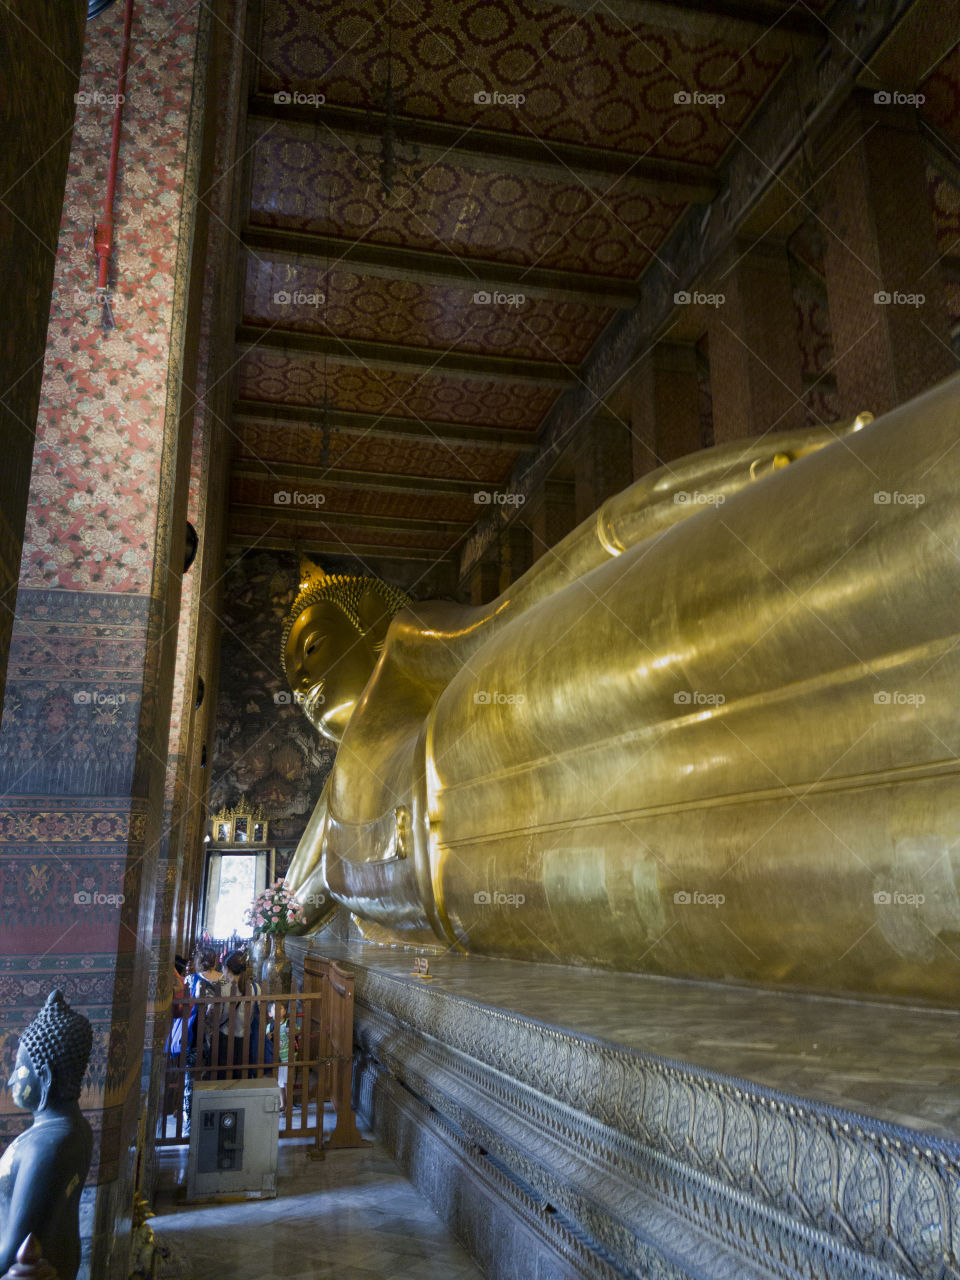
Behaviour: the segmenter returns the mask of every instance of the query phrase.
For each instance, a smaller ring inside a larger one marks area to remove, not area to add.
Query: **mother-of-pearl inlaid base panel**
[[[955,1076],[960,1018],[951,1013],[476,958],[430,958],[431,980],[413,976],[413,955],[319,937],[312,945],[356,970],[356,1034],[362,1050],[356,1084],[363,1114],[474,1253],[498,1259],[492,1275],[523,1275],[511,1238],[539,1238],[543,1275],[561,1258],[564,1276],[651,1275],[665,1278],[738,1276],[893,1277],[959,1277],[960,1146]],[[467,1188],[482,1188],[489,1207],[481,1223],[469,1212]]]

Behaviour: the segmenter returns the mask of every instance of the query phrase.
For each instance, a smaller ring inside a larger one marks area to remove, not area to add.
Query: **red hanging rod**
[[[112,127],[111,148],[103,220],[97,225],[94,238],[94,247],[99,261],[97,291],[106,290],[108,282],[108,268],[113,245],[113,214],[121,130],[130,48],[134,0],[126,0],[123,37],[116,100]]]

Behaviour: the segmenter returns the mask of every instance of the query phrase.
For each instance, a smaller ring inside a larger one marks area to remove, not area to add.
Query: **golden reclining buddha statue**
[[[958,720],[960,588],[960,378],[881,418],[736,442],[671,462],[613,497],[490,604],[416,603],[376,579],[329,577],[315,566],[306,574],[283,635],[285,672],[311,723],[339,746],[335,763],[285,881],[303,899],[328,899],[309,927],[316,929],[338,902],[350,909],[368,936],[505,957],[689,977],[956,1003],[960,973]]]

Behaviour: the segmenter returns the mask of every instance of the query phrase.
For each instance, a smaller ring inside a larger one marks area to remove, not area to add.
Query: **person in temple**
[[[252,1064],[257,1062],[260,1010],[258,1001],[253,1001],[250,1007],[241,1002],[237,1004],[234,1016],[232,1037],[230,1033],[230,1007],[225,1004],[218,1006],[222,1011],[219,1033],[219,1055],[217,1060],[220,1065],[239,1065],[243,1061],[245,1040],[249,1039],[250,1047],[247,1062]],[[226,957],[220,989],[221,996],[232,997],[261,994],[261,986],[249,976],[246,954],[241,950],[235,950]],[[240,1078],[243,1072],[233,1071],[231,1076],[235,1079]],[[226,1073],[218,1072],[218,1078],[223,1079]],[[248,1025],[248,1009],[252,1010]],[[269,1058],[265,1052],[265,1062]]]
[[[209,1029],[204,1038],[205,1044],[197,1045],[197,1006],[194,1004],[186,1020],[186,1025],[182,1030],[187,1037],[186,1064],[189,1069],[185,1073],[183,1097],[183,1137],[189,1136],[191,1129],[191,1116],[195,1071],[198,1061],[203,1065],[210,1065]],[[194,956],[193,971],[185,976],[185,994],[194,1000],[219,994],[223,974],[219,968],[217,953],[211,946],[200,946]],[[179,1055],[179,1043],[175,1051]]]
[[[6,1150],[0,1162],[0,1275],[11,1268],[24,1241],[33,1233],[60,1280],[75,1280],[80,1264],[79,1204],[92,1156],[92,1130],[80,1110],[78,1101],[92,1046],[92,1027],[87,1019],[70,1008],[59,989],[50,994],[40,1012],[21,1035],[14,1069],[8,1083],[14,1105],[33,1113],[33,1122]]]

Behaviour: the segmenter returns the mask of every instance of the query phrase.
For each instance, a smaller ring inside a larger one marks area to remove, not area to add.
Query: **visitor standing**
[[[208,1021],[203,1045],[197,1045],[197,1006],[194,1005],[188,1017],[185,1032],[187,1037],[186,1063],[189,1069],[185,1074],[183,1101],[183,1136],[189,1136],[191,1127],[191,1116],[195,1071],[198,1061],[206,1067],[210,1061],[210,1034]],[[185,977],[186,994],[195,999],[219,995],[223,975],[218,967],[216,950],[208,947],[199,947],[194,955],[193,972]]]
[[[219,1064],[237,1066],[243,1061],[245,1040],[250,1040],[249,1063],[256,1063],[260,1013],[258,1001],[253,1001],[249,1005],[242,1002],[237,1003],[233,1016],[232,1037],[230,1033],[231,1010],[229,1005],[221,1006],[222,1012],[219,1028]],[[258,996],[262,993],[260,984],[252,980],[249,975],[246,954],[238,949],[226,957],[220,991],[223,996],[235,997]],[[231,1078],[241,1078],[242,1072],[234,1070]],[[226,1072],[220,1071],[217,1079],[226,1078]]]

